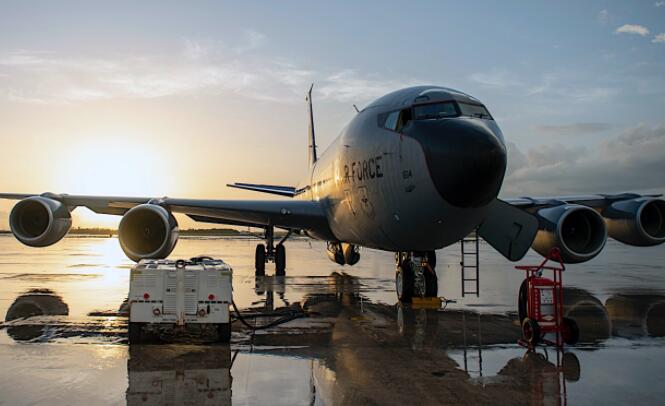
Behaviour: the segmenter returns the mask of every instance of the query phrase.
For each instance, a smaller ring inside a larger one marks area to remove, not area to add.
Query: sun
[[[120,135],[114,134],[96,134],[78,138],[77,143],[72,146],[70,155],[63,160],[61,164],[55,166],[52,175],[56,177],[62,188],[72,194],[126,196],[130,195],[139,196],[157,196],[166,191],[168,187],[168,180],[172,174],[172,168],[166,155],[162,154],[160,146],[144,142],[141,138],[126,134]]]
[[[122,132],[98,132],[77,137],[69,149],[69,155],[50,166],[51,184],[58,186],[56,193],[65,192],[71,194],[111,196],[136,196],[155,197],[165,195],[176,176],[174,167],[160,145],[148,142],[138,134],[126,130]],[[97,215],[83,207],[74,211],[76,226],[89,227],[115,227],[118,220],[115,216]]]

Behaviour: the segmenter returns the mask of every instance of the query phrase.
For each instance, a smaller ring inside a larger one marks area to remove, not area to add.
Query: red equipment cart
[[[520,288],[518,302],[518,310],[523,339],[518,340],[518,344],[532,348],[540,343],[561,347],[565,344],[575,344],[579,337],[579,330],[574,320],[564,317],[563,308],[563,292],[562,273],[565,268],[558,248],[553,248],[540,265],[521,265],[514,268],[525,271],[526,277]],[[544,270],[551,270],[553,275],[552,280],[542,276]],[[555,341],[544,339],[547,333],[555,333]],[[557,262],[549,266],[548,262]]]

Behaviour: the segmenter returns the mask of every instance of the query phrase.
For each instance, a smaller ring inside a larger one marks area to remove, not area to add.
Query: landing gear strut
[[[284,242],[291,236],[291,229],[275,246],[274,241],[274,228],[271,226],[266,227],[264,236],[265,244],[257,244],[255,252],[255,276],[265,276],[265,264],[269,262],[275,263],[275,276],[284,276],[286,267],[286,252]]]
[[[397,272],[396,273],[396,290],[399,300],[406,303],[411,302],[413,297],[436,297],[438,294],[438,279],[435,271],[436,261],[436,256],[434,251],[426,252],[400,252],[396,253]]]

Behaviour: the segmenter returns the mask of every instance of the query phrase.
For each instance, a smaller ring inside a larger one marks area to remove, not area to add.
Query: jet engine
[[[340,265],[354,265],[358,262],[360,258],[359,247],[353,244],[334,242],[328,242],[327,251],[328,256],[330,260]]]
[[[650,246],[660,244],[665,242],[665,200],[652,198],[637,198],[635,199],[619,201],[613,203],[601,212],[607,226],[609,236],[623,243],[635,246]]]
[[[159,259],[166,258],[173,250],[178,240],[179,230],[177,222],[173,215],[163,207],[155,204],[142,204],[131,209],[124,215],[119,225],[118,236],[122,249],[129,258],[136,262],[142,259]]]
[[[533,249],[543,256],[547,256],[553,247],[560,248],[562,258],[565,263],[578,263],[587,261],[595,257],[604,247],[607,237],[607,230],[602,217],[594,210],[585,206],[570,204],[562,204],[562,205],[540,209],[535,214],[539,221],[539,229],[532,245]]]
[[[9,219],[10,227],[15,237],[22,243],[31,247],[44,247],[49,246],[61,240],[67,233],[71,227],[72,221],[69,210],[59,201],[43,196],[34,196],[22,200],[17,203],[11,211]]]

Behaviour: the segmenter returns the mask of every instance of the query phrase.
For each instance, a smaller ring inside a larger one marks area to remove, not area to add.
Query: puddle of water
[[[568,350],[567,376],[554,350],[547,355],[529,354],[515,343],[521,332],[515,321],[515,293],[523,274],[485,247],[481,248],[481,297],[461,298],[457,246],[438,252],[439,293],[458,300],[442,312],[398,306],[393,290],[394,262],[391,254],[364,249],[358,267],[341,267],[326,260],[323,243],[299,240],[289,241],[287,277],[254,278],[252,254],[256,240],[197,239],[181,241],[173,257],[190,257],[202,254],[220,257],[234,266],[234,296],[240,307],[270,312],[288,306],[302,306],[310,315],[253,335],[245,328],[235,325],[230,346],[126,346],[126,320],[118,312],[127,294],[129,264],[114,239],[67,239],[50,249],[24,251],[12,238],[0,236],[0,252],[17,254],[0,256],[0,314],[9,322],[0,329],[0,403],[15,404],[125,404],[231,404],[441,403],[496,403],[496,398],[515,403],[600,403],[615,404],[657,402],[665,393],[657,381],[665,372],[665,312],[665,277],[663,250],[630,250],[612,243],[592,265],[570,267],[564,276],[570,287],[566,291],[566,313],[580,325],[581,342]],[[532,254],[524,262],[540,262]]]

